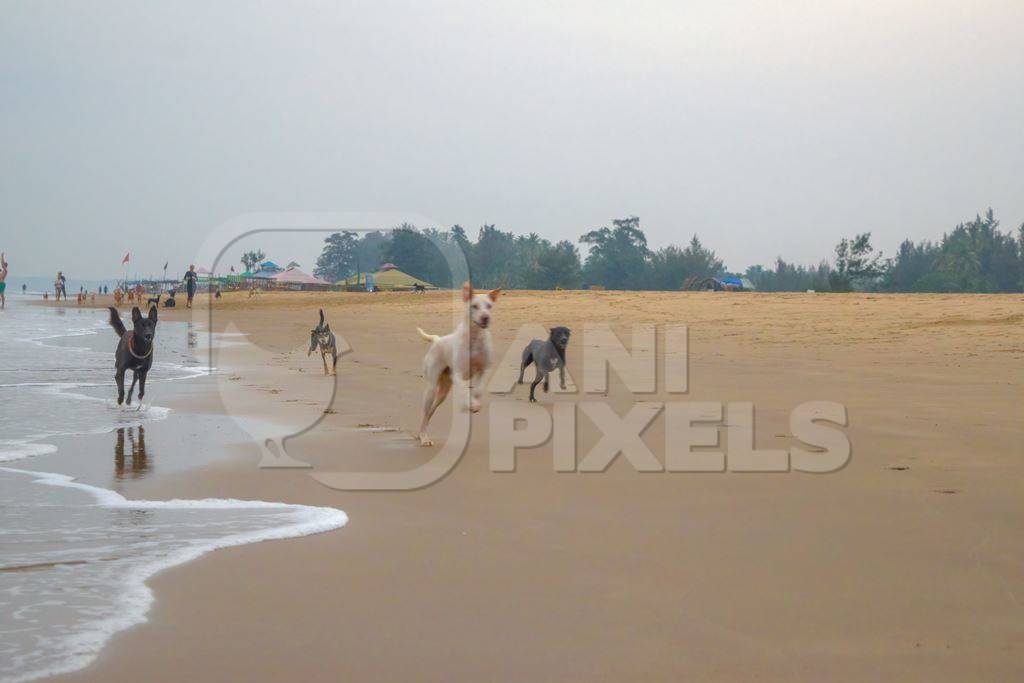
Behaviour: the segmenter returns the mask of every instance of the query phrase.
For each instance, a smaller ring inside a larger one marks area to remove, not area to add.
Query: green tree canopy
[[[359,244],[359,239],[356,233],[349,231],[345,231],[332,234],[325,239],[325,245],[316,263],[314,275],[332,282],[348,277],[358,272],[359,264],[358,254]]]
[[[261,263],[266,256],[262,250],[250,250],[243,254],[240,259],[241,263],[245,266],[245,270],[251,272],[255,270],[257,266]]]
[[[603,227],[584,234],[579,241],[591,247],[584,265],[584,278],[588,283],[601,285],[607,289],[620,290],[632,290],[641,289],[646,274],[650,252],[648,248],[646,236],[640,228],[639,217],[633,216],[628,218],[613,220],[612,227]]]

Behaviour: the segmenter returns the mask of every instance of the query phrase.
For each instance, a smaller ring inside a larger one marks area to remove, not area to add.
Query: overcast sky
[[[541,2],[144,2],[0,2],[0,244],[18,275],[50,275],[59,268],[76,277],[110,276],[129,249],[140,274],[188,263],[211,228],[241,213],[256,211],[406,211],[465,226],[473,236],[481,223],[568,240],[618,217],[638,215],[653,247],[684,241],[695,232],[735,270],[779,256],[802,262],[820,261],[841,236],[870,229],[882,249],[890,253],[903,237],[933,238],[991,204],[1008,229],[1024,219],[1024,1],[896,0]],[[271,257],[311,267],[317,245],[310,239],[275,246]]]

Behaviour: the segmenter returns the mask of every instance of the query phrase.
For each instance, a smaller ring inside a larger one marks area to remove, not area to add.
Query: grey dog
[[[536,402],[535,387],[543,380],[543,390],[548,393],[549,387],[549,373],[558,368],[560,376],[560,386],[564,391],[566,387],[565,380],[565,355],[571,332],[568,327],[553,327],[547,340],[532,340],[523,351],[519,378],[518,383],[523,383],[523,375],[525,370],[531,363],[535,364],[537,373],[531,385],[529,398],[530,402]]]
[[[319,347],[323,362],[325,375],[336,374],[336,366],[338,358],[337,340],[329,325],[325,320],[325,314],[321,308],[319,312],[320,317],[320,321],[316,328],[311,331],[310,346],[307,356],[312,354]],[[327,360],[328,355],[332,356],[332,363],[329,370]]]

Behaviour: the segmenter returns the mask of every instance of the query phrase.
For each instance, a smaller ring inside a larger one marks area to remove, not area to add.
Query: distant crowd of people
[[[146,291],[142,284],[138,283],[131,287],[126,282],[114,288],[115,304],[120,305],[123,300],[127,299],[129,303],[142,303],[145,297]],[[186,307],[191,309],[198,287],[199,275],[194,264],[190,265],[182,280],[186,296]],[[9,266],[4,252],[0,252],[0,311],[6,307],[6,289]],[[56,301],[68,301],[67,279],[62,270],[58,271],[53,282],[53,294]],[[76,298],[79,305],[90,298],[94,302],[96,294],[105,295],[110,294],[110,288],[104,284],[91,292],[83,286],[80,286]],[[172,288],[166,291],[168,295],[163,302],[164,307],[171,308],[176,306],[175,297],[178,288]],[[145,300],[152,305],[160,305],[162,294]],[[216,287],[212,290],[216,298],[220,298],[221,294],[220,288]],[[22,295],[27,293],[27,284],[21,284]],[[49,300],[49,292],[43,291],[43,300]]]

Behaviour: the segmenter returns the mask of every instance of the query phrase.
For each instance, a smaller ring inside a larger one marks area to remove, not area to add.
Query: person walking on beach
[[[8,274],[8,265],[6,261],[4,252],[0,252],[0,310],[5,309],[5,300],[6,278]]]
[[[54,283],[55,291],[55,297],[58,302],[61,298],[62,293],[65,301],[67,300],[66,289],[66,279],[63,275],[62,271],[58,271],[58,273]]]
[[[195,267],[194,264],[189,266],[189,269],[186,273],[183,279],[185,284],[187,297],[186,307],[191,308],[195,292],[197,287],[198,275],[195,271]]]

